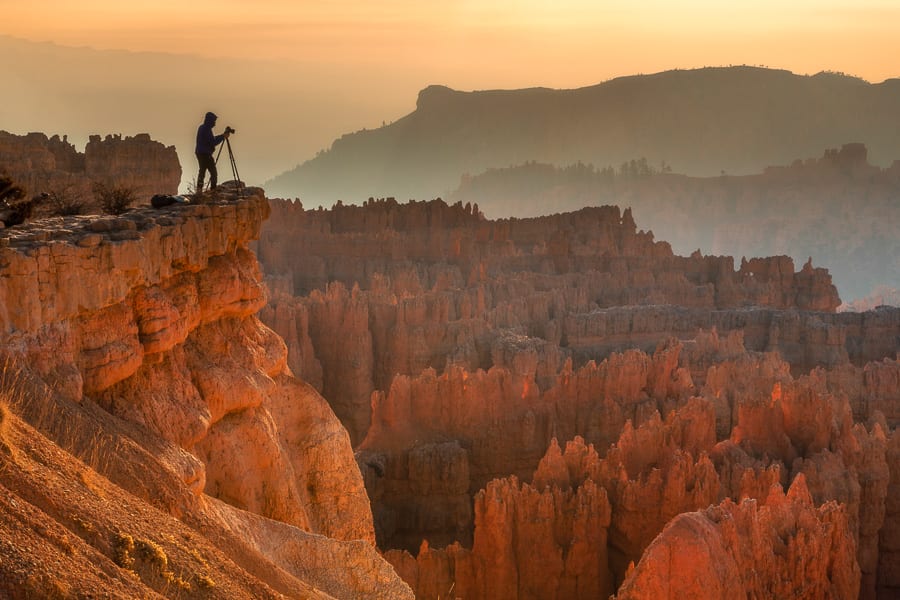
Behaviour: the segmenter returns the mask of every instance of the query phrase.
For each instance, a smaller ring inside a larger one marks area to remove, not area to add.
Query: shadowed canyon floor
[[[900,513],[889,490],[896,489],[896,427],[900,419],[900,310],[884,307],[865,313],[834,313],[840,301],[827,270],[779,257],[741,261],[696,253],[684,258],[637,227],[630,212],[607,206],[534,219],[485,220],[476,206],[435,202],[397,203],[389,199],[324,210],[305,210],[297,203],[275,201],[256,248],[269,280],[270,299],[260,316],[287,341],[290,370],[322,391],[350,434],[371,501],[378,546],[420,598],[596,598],[619,592],[622,597],[890,597],[900,587],[900,560],[894,534]]]

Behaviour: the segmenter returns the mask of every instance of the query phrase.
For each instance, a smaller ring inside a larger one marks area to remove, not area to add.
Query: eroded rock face
[[[826,271],[808,262],[797,271],[788,257],[743,260],[737,270],[731,257],[674,256],[667,245],[638,230],[630,212],[607,207],[535,219],[487,221],[475,207],[431,202],[402,205],[390,200],[309,212],[296,203],[278,203],[258,247],[273,295],[264,318],[289,341],[291,369],[321,375],[323,393],[350,431],[372,505],[378,544],[419,597],[510,598],[595,597],[615,592],[666,528],[686,515],[718,510],[715,516],[677,526],[709,537],[709,543],[684,540],[699,554],[735,553],[743,561],[714,574],[718,591],[770,589],[873,595],[893,555],[883,533],[892,527],[890,445],[895,409],[900,310],[887,308],[863,314],[836,314],[837,298]],[[831,554],[829,568],[785,557],[789,538],[794,546]],[[774,550],[747,558],[751,541],[777,521],[782,542],[771,537]],[[764,575],[748,584],[738,571],[758,559]],[[587,505],[587,524],[572,526],[572,515]],[[719,524],[734,522],[720,541]],[[603,508],[587,499],[603,496]]]
[[[147,133],[123,137],[119,135],[91,136],[83,152],[78,152],[64,135],[61,140],[57,134],[49,138],[42,133],[31,133],[20,137],[0,130],[0,163],[12,178],[32,196],[42,193],[64,194],[71,199],[84,199],[84,213],[98,212],[99,206],[94,202],[92,188],[95,182],[110,188],[124,187],[132,190],[138,203],[145,203],[155,194],[177,194],[182,174],[175,147],[153,141]],[[35,216],[50,214],[50,205],[39,205]]]
[[[352,454],[349,437],[323,398],[311,387],[290,375],[286,343],[255,316],[267,301],[259,267],[248,247],[270,210],[261,190],[249,189],[242,198],[159,210],[135,210],[116,218],[70,217],[40,221],[2,233],[0,257],[4,277],[0,277],[0,337],[4,351],[28,365],[33,374],[51,386],[61,400],[99,407],[139,428],[143,435],[167,447],[168,462],[182,465],[175,474],[200,500],[183,503],[176,511],[187,521],[228,516],[202,502],[203,493],[241,509],[227,518],[246,527],[268,520],[279,522],[278,535],[289,545],[295,543],[307,551],[275,550],[261,543],[254,547],[277,564],[307,556],[309,561],[294,570],[316,585],[316,576],[330,577],[313,562],[330,555],[330,570],[358,559],[370,564],[353,589],[352,580],[340,577],[322,586],[340,590],[344,597],[369,597],[365,591],[386,585],[402,598],[406,588],[373,551],[374,529],[363,481]],[[354,543],[316,546],[315,536],[291,539],[291,530]],[[256,514],[261,522],[240,516],[241,510]],[[216,527],[232,527],[225,521],[217,522]]]
[[[712,346],[687,355],[716,360],[700,394],[676,405],[664,420],[655,411],[642,418],[638,427],[627,420],[616,442],[601,454],[580,436],[566,444],[564,452],[554,439],[534,470],[530,484],[519,484],[517,479],[494,479],[475,495],[474,541],[435,549],[436,544],[423,544],[416,558],[404,551],[390,551],[386,556],[421,598],[453,589],[467,598],[581,597],[564,584],[565,561],[573,552],[552,512],[572,513],[558,499],[602,491],[609,512],[602,529],[580,540],[579,552],[602,560],[592,592],[618,588],[625,597],[683,597],[698,578],[711,578],[709,594],[719,597],[778,589],[779,594],[840,597],[873,597],[878,589],[884,593],[895,554],[885,533],[893,530],[897,514],[887,496],[892,480],[892,447],[879,422],[867,427],[854,423],[846,394],[830,391],[823,370],[795,379],[776,354],[734,354],[734,347],[713,337],[701,343]],[[372,505],[389,504],[391,454],[384,453],[378,466],[386,475],[368,472],[367,482],[382,486]],[[735,419],[725,439],[716,436],[722,399]],[[536,571],[547,576],[539,594],[527,578]],[[529,533],[536,523],[547,523],[540,542]],[[548,517],[534,516],[533,504],[546,507]],[[682,566],[682,550],[695,557]],[[391,414],[401,422],[410,416],[399,411]],[[499,430],[496,438],[516,437]],[[747,579],[754,568],[760,576]],[[411,493],[406,506],[416,501]]]
[[[274,202],[275,215],[265,226],[257,249],[274,290],[263,319],[292,345],[291,367],[318,382],[320,367],[323,392],[358,446],[366,436],[370,420],[369,397],[373,391],[388,392],[396,374],[415,377],[429,367],[440,373],[455,365],[471,372],[496,366],[528,371],[530,361],[537,361],[536,382],[544,391],[550,388],[568,357],[575,367],[636,347],[650,354],[664,338],[694,339],[701,331],[743,332],[745,348],[758,351],[780,351],[797,374],[819,365],[833,367],[849,361],[859,365],[893,355],[900,323],[900,310],[886,309],[876,318],[833,312],[839,301],[826,270],[807,263],[797,272],[790,257],[755,258],[736,266],[732,257],[674,256],[667,244],[638,229],[630,212],[607,206],[535,219],[485,220],[475,206],[447,205],[440,201],[400,204],[391,200],[367,202],[363,207],[337,205],[331,210],[304,210],[300,203]]]
[[[832,501],[816,507],[801,475],[796,479],[786,494],[777,486],[772,487],[764,506],[751,499],[736,503],[729,499],[702,511],[684,513],[672,520],[654,541],[620,588],[616,598],[729,598],[733,597],[852,598],[857,596],[861,574],[854,560],[855,545],[842,506]]]
[[[471,551],[455,544],[443,549],[432,549],[425,541],[415,559],[405,551],[390,550],[385,556],[421,598],[444,596],[451,593],[463,598],[594,598],[607,596],[613,589],[607,562],[606,536],[610,521],[610,507],[605,491],[590,482],[577,488],[546,487],[541,490],[512,478],[492,481],[475,499],[476,536]]]

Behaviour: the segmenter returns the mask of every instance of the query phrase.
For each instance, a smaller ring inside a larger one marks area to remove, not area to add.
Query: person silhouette
[[[213,155],[216,146],[229,137],[228,129],[224,134],[214,135],[213,130],[217,120],[217,115],[212,112],[207,112],[203,124],[199,126],[197,132],[195,153],[199,164],[199,170],[196,189],[199,194],[203,190],[206,171],[210,173],[210,189],[215,189],[217,185],[217,172],[216,163]]]

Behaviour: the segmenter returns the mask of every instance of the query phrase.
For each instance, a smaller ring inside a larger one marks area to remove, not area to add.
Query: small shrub
[[[173,582],[180,590],[188,592],[192,591],[192,586],[190,582],[184,579],[180,576],[175,577]]]
[[[134,564],[134,560],[131,554],[135,548],[134,539],[130,535],[123,533],[119,533],[115,535],[113,547],[114,554],[113,558],[115,563],[122,568],[131,569]]]
[[[155,565],[161,572],[165,572],[168,567],[168,558],[163,548],[158,544],[150,540],[137,539],[136,545],[141,557],[148,562]]]
[[[0,203],[4,203],[11,204],[22,199],[25,195],[25,190],[19,186],[15,184],[11,177],[7,175],[0,175]]]
[[[110,187],[98,182],[94,184],[94,194],[97,201],[103,211],[107,214],[118,215],[127,211],[135,199],[135,193],[132,188],[124,187]]]
[[[9,227],[21,224],[31,217],[34,200],[24,200],[25,194],[25,190],[21,187],[15,184],[9,176],[5,175],[0,175],[0,221],[5,227]]]
[[[83,214],[87,203],[83,195],[71,186],[66,186],[48,192],[46,199],[54,216],[61,216],[78,215]]]

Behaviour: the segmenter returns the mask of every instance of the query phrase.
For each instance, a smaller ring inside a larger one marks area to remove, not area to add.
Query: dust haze
[[[194,136],[206,110],[219,114],[218,132],[228,124],[238,131],[232,141],[242,180],[256,185],[299,164],[345,132],[379,125],[412,109],[418,84],[412,77],[343,65],[308,65],[301,62],[197,58],[184,55],[72,48],[0,36],[0,53],[4,58],[4,79],[12,92],[0,105],[0,128],[18,134],[34,131],[68,136],[68,140],[82,151],[89,135],[150,133],[154,139],[176,147],[184,171],[183,188],[196,176],[196,160],[193,154]],[[222,44],[240,41],[223,39]]]

